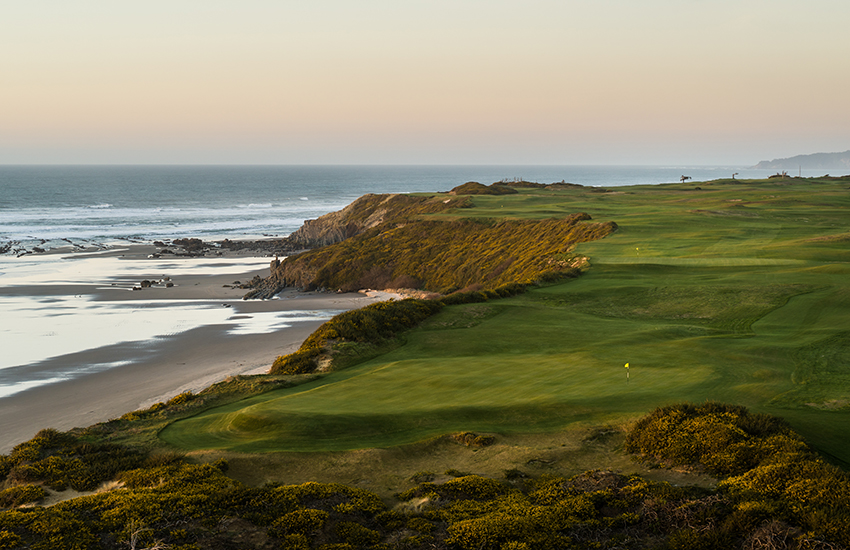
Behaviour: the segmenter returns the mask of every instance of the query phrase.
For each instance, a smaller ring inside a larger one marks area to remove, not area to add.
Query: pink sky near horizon
[[[59,2],[36,0],[0,9],[0,163],[125,163],[604,164],[752,164],[763,159],[850,149],[850,107],[845,97],[850,84],[850,4],[833,0],[789,1],[620,0],[507,2],[494,0],[413,2],[317,0],[313,2],[189,0],[122,3],[99,0]]]

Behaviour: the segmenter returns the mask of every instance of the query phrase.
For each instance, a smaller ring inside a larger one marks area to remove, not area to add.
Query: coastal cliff
[[[571,255],[574,244],[602,238],[617,229],[615,223],[587,223],[592,219],[585,212],[558,218],[527,220],[511,220],[471,219],[452,216],[449,210],[473,207],[468,197],[448,196],[415,197],[402,195],[366,195],[342,210],[308,222],[289,238],[303,245],[322,247],[272,263],[270,276],[257,284],[245,298],[269,298],[286,287],[354,291],[364,288],[380,289],[395,288],[419,289],[444,294],[463,289],[492,289],[511,282],[528,283],[543,279],[575,276],[585,260]]]
[[[360,234],[369,229],[385,223],[397,222],[417,215],[439,212],[468,205],[468,201],[454,198],[447,200],[441,197],[424,197],[396,194],[377,195],[373,194],[366,194],[339,211],[329,213],[313,220],[306,220],[303,225],[289,236],[290,241],[306,248],[315,248],[331,245]]]
[[[819,153],[804,155],[799,155],[788,158],[761,161],[752,168],[760,169],[795,170],[799,168],[806,169],[843,170],[850,170],[850,150],[844,152],[828,153]]]

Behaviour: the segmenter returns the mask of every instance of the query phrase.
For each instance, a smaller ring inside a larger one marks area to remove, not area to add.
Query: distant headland
[[[752,168],[757,169],[766,169],[791,170],[800,168],[805,169],[846,169],[850,168],[850,150],[844,152],[826,153],[817,153],[767,161],[761,161]]]

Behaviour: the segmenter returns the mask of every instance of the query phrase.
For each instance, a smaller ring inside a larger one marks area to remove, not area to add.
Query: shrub
[[[507,488],[496,480],[475,475],[467,475],[450,480],[438,487],[438,493],[442,497],[446,497],[454,499],[469,499],[484,500],[489,499],[507,492]]]
[[[51,430],[42,430],[32,440],[22,443],[15,447],[5,462],[12,467],[8,469],[8,479],[15,483],[40,481],[57,490],[62,490],[69,486],[79,491],[92,490],[101,482],[110,479],[120,470],[136,467],[144,460],[143,452],[112,444],[94,444],[82,442],[72,435]]]
[[[165,405],[168,407],[173,407],[179,405],[185,404],[193,400],[196,396],[190,391],[186,391],[177,395],[168,401]]]
[[[39,501],[48,495],[46,491],[40,486],[36,485],[25,485],[10,488],[0,492],[0,508],[6,508],[18,506],[25,504]]]
[[[699,406],[688,404],[675,405],[656,409],[637,423],[628,434],[625,445],[628,452],[637,453],[679,465],[699,464],[709,472],[718,475],[740,474],[754,467],[764,460],[780,451],[810,454],[807,446],[780,420],[762,415],[751,414],[743,407],[708,402]]]
[[[0,549],[9,549],[18,548],[23,546],[21,537],[14,533],[9,531],[4,530],[0,530]]]
[[[701,406],[686,404],[657,409],[647,417],[638,422],[627,437],[626,450],[652,455],[675,464],[700,464],[717,475],[732,475],[719,484],[719,491],[738,503],[725,520],[726,532],[753,532],[757,525],[767,521],[791,520],[811,533],[845,545],[850,544],[846,526],[850,520],[850,476],[845,472],[824,462],[782,421],[768,416],[751,414],[743,407],[707,403]],[[719,543],[714,539],[688,540],[690,536],[682,533],[671,537],[670,547],[710,547]]]
[[[433,532],[436,527],[433,523],[429,521],[424,518],[418,517],[413,517],[408,520],[406,524],[407,528],[422,533],[428,534]]]
[[[534,526],[524,518],[502,513],[495,513],[483,517],[456,522],[447,529],[450,536],[447,540],[451,544],[456,544],[462,548],[469,550],[490,549],[498,549],[504,544],[511,542],[517,542],[526,541],[532,538],[534,534]]]
[[[346,521],[338,523],[335,530],[338,537],[347,543],[357,547],[361,547],[378,543],[382,537],[379,532],[367,528],[355,522]]]
[[[307,536],[322,529],[324,526],[329,516],[328,512],[314,509],[301,509],[286,514],[274,522],[269,529],[269,535],[281,538],[291,534],[299,534]]]

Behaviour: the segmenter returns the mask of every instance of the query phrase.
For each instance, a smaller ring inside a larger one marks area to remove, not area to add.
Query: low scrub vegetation
[[[410,477],[417,484],[388,503],[369,491],[338,484],[311,483],[247,487],[227,477],[227,461],[190,465],[179,459],[155,460],[127,450],[116,454],[137,456],[137,463],[111,475],[122,488],[63,501],[50,507],[19,507],[44,496],[37,484],[17,485],[0,493],[5,511],[0,512],[0,548],[69,549],[168,548],[187,550],[222,548],[381,549],[444,549],[467,550],[631,548],[635,549],[760,548],[835,549],[850,545],[846,527],[850,512],[850,485],[847,474],[823,462],[778,418],[752,414],[740,407],[709,403],[697,406],[688,404],[658,409],[635,425],[628,437],[628,446],[644,458],[711,469],[723,478],[716,489],[673,486],[606,470],[594,470],[569,478],[544,475],[533,479],[512,469],[500,480],[449,469],[453,479],[435,484],[432,472],[417,472]],[[7,466],[80,453],[78,438],[49,431],[20,446],[4,462]],[[7,485],[15,480],[7,467]],[[741,451],[726,455],[729,445]],[[777,437],[787,442],[772,447]],[[684,440],[699,441],[695,448]]]
[[[750,413],[743,407],[708,402],[702,405],[685,404],[659,408],[637,423],[627,439],[626,448],[629,452],[640,454],[648,459],[655,459],[671,465],[697,465],[716,476],[722,476],[739,474],[756,467],[764,461],[782,455],[809,459],[813,454],[806,444],[780,419],[768,415]]]
[[[767,415],[750,413],[743,407],[708,402],[703,405],[682,404],[657,409],[637,423],[627,438],[626,449],[650,460],[660,460],[672,465],[684,465],[702,468],[722,478],[718,494],[737,510],[729,520],[731,526],[748,525],[769,528],[762,536],[796,538],[798,543],[787,548],[812,548],[803,533],[813,533],[846,546],[850,544],[850,533],[847,529],[850,519],[850,475],[826,462],[780,419]],[[803,529],[793,528],[783,522],[789,522]]]
[[[37,481],[56,490],[70,488],[80,491],[92,490],[101,482],[112,478],[117,472],[142,465],[145,457],[143,453],[123,446],[104,443],[90,443],[82,441],[72,435],[51,429],[46,429],[41,431],[30,441],[17,445],[9,455],[0,457],[0,472],[9,483],[16,484],[32,483]],[[15,493],[3,494],[5,498],[15,499],[27,495],[36,495],[32,490],[28,490],[15,497]]]

